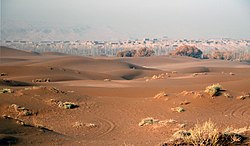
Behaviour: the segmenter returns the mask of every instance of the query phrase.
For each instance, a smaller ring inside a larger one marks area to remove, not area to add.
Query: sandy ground
[[[0,102],[0,140],[6,139],[10,142],[14,142],[18,145],[85,145],[102,146],[113,145],[117,146],[124,145],[146,146],[159,145],[170,138],[173,133],[179,129],[191,129],[197,122],[214,121],[221,130],[227,127],[242,128],[250,125],[250,97],[243,100],[237,99],[238,96],[250,94],[250,65],[238,62],[215,60],[202,60],[185,57],[169,56],[151,57],[147,58],[85,57],[73,56],[56,53],[47,53],[39,54],[2,47],[0,51],[0,72],[4,74],[0,78],[0,89],[11,89],[11,93],[0,93]],[[160,120],[172,119],[177,122],[163,125],[156,125],[138,126],[139,122],[146,117],[153,117]],[[224,90],[221,95],[212,98],[204,91],[207,86],[216,83],[221,84]],[[80,106],[73,109],[65,109],[58,106],[60,102],[71,102]],[[182,113],[174,112],[170,109],[181,106],[186,110]],[[167,96],[156,98],[153,97],[162,91],[166,92]],[[25,110],[32,112],[26,116],[21,112]],[[189,101],[188,105],[179,105],[184,101]],[[232,97],[226,97],[224,93],[228,93]],[[161,77],[153,79],[154,74]],[[50,82],[43,82],[48,78]],[[186,127],[180,127],[183,123]],[[35,82],[41,80],[42,82]]]

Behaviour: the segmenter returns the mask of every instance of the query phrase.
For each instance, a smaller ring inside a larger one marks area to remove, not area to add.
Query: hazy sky
[[[220,37],[243,38],[250,38],[250,0],[1,0],[1,11],[2,23],[10,21],[18,22],[31,25],[58,26],[94,26],[95,28],[102,27],[107,27],[117,32],[133,37],[141,38],[142,37],[156,37],[167,36],[171,38],[216,38]]]

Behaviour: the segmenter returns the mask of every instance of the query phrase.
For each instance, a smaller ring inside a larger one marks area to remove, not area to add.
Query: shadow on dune
[[[25,145],[32,142],[45,143],[53,139],[62,138],[63,135],[60,134],[48,129],[44,128],[37,127],[30,125],[25,125],[17,124],[18,122],[18,120],[10,118],[0,118],[0,145],[12,145],[14,144]],[[46,140],[46,141],[43,140],[47,139]]]
[[[3,79],[4,80],[0,80],[0,85],[3,86],[33,86],[33,84],[24,82],[11,80]]]

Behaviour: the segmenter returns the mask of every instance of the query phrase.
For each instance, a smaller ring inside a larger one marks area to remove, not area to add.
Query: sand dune
[[[250,98],[246,96],[250,93],[250,65],[239,62],[215,60],[202,60],[185,57],[164,56],[147,58],[85,57],[66,55],[54,53],[43,53],[39,55],[14,49],[2,48],[1,53],[0,73],[4,73],[0,77],[0,115],[8,115],[10,119],[0,118],[0,141],[3,145],[2,140],[16,141],[17,145],[114,145],[131,144],[140,146],[157,145],[170,138],[177,129],[190,129],[198,122],[205,122],[210,119],[216,123],[221,130],[229,126],[236,128],[249,126],[250,116]],[[139,121],[148,117],[153,117],[160,120],[174,119],[176,123],[161,125],[138,126]],[[221,84],[223,90],[219,96],[212,97],[204,91],[206,87],[217,83]],[[62,105],[68,102],[79,105],[72,109],[67,109]],[[181,106],[186,110],[182,113],[174,112],[170,109]],[[32,126],[16,125],[16,120],[20,120]],[[42,125],[52,131],[41,130],[36,125]],[[166,95],[153,98],[163,91]],[[188,105],[179,105],[185,101],[189,101]],[[237,98],[241,96],[247,97],[243,100]],[[20,106],[20,108],[13,108],[13,104]],[[185,128],[180,128],[181,124],[185,124]]]
[[[33,52],[28,52],[19,50],[6,47],[2,46],[0,46],[0,55],[1,57],[12,56],[17,56],[15,57],[22,56],[35,56],[39,55],[39,53]]]

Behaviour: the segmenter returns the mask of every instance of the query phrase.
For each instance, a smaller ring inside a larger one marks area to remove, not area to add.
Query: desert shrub
[[[214,85],[207,86],[205,90],[205,92],[209,94],[211,96],[215,96],[219,95],[222,88],[223,87],[219,84],[212,84]]]
[[[228,128],[222,132],[219,131],[215,123],[214,123],[209,120],[210,121],[207,121],[202,124],[196,124],[194,128],[187,131],[185,130],[180,130],[174,133],[172,137],[173,137],[173,141],[169,143],[176,145],[176,144],[181,145],[185,145],[204,146],[216,146],[235,145],[239,145],[244,143],[242,142],[246,139],[242,134],[250,130],[250,129],[246,128],[234,129],[233,130]],[[166,145],[168,143],[166,143],[162,145]]]
[[[220,51],[216,50],[212,53],[210,53],[212,54],[208,57],[213,59],[228,60],[233,60],[233,53],[228,51]]]
[[[121,51],[117,53],[117,57],[134,57],[136,53],[136,50],[123,50],[125,51]]]
[[[148,57],[153,56],[155,52],[154,51],[154,50],[149,49],[145,47],[142,47],[144,48],[139,48],[141,49],[137,50],[135,56],[142,57]]]
[[[146,47],[142,47],[144,48],[140,48],[136,50],[127,50],[121,51],[117,53],[117,57],[148,57],[153,56],[155,52],[153,51],[155,50],[152,50]]]
[[[202,58],[202,56],[203,52],[201,50],[194,46],[187,45],[183,45],[183,46],[178,47],[170,54],[174,55],[183,56],[187,56],[195,58]]]
[[[214,123],[210,121],[208,121],[202,124],[196,124],[194,128],[195,129],[190,130],[190,137],[188,139],[192,144],[197,145],[217,145],[218,143],[219,138],[220,134]]]

